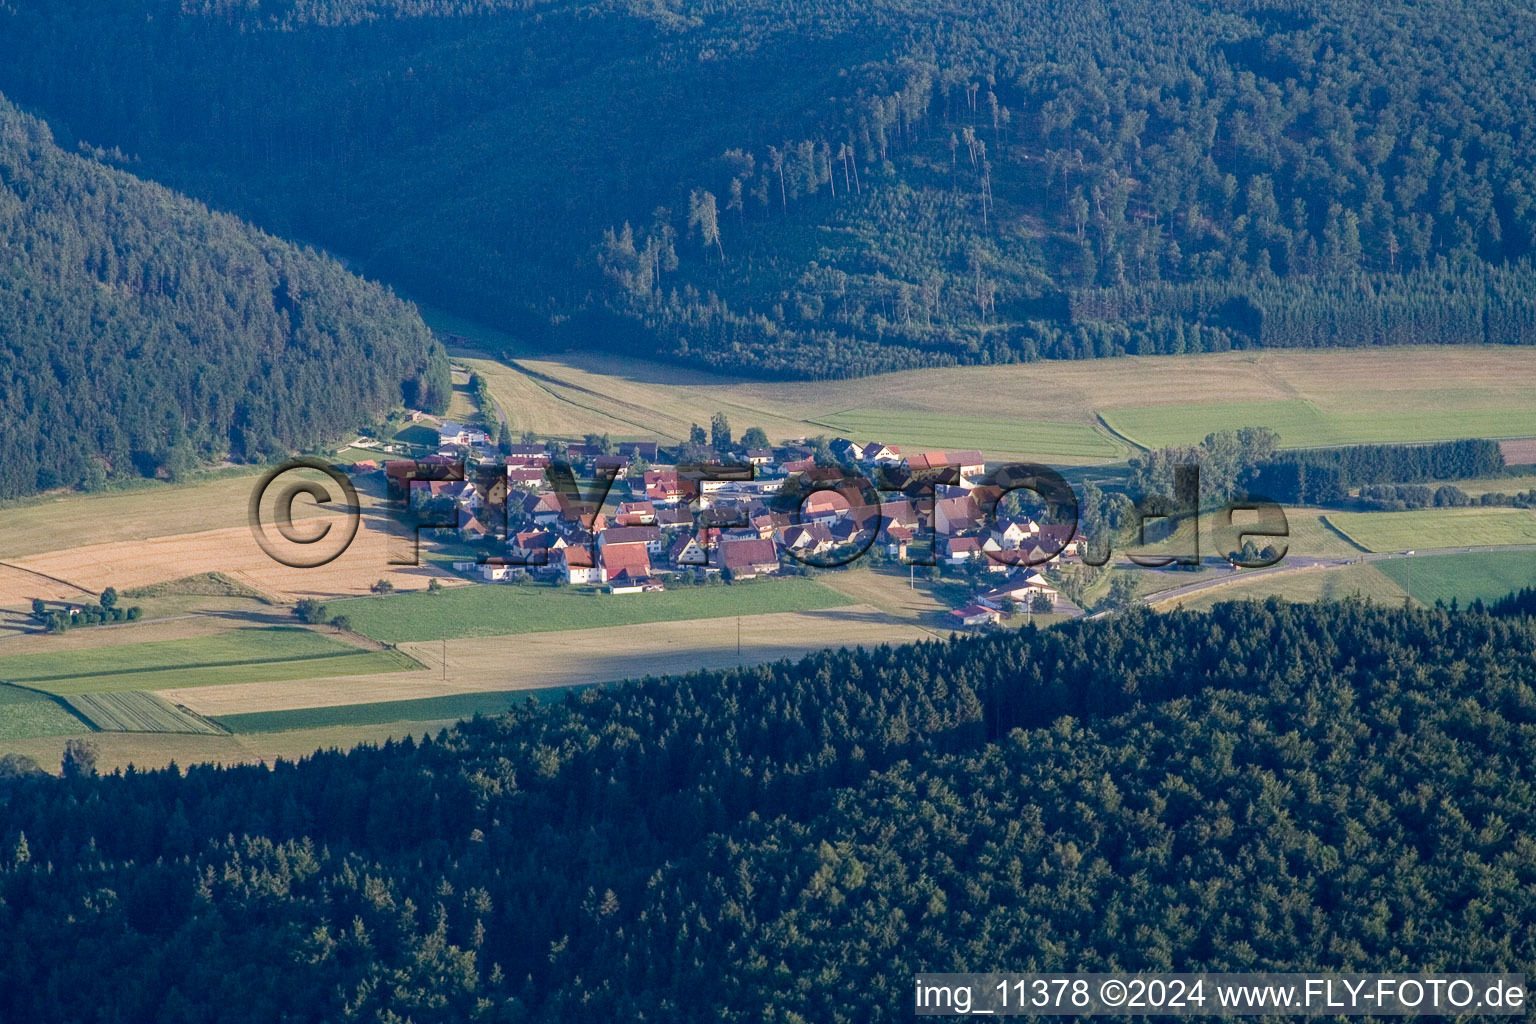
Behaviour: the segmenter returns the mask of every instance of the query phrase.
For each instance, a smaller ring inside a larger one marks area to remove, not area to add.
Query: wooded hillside
[[[813,656],[798,663],[621,685],[463,725],[428,742],[319,755],[300,764],[0,782],[0,1016],[6,1019],[207,1021],[462,1020],[889,1021],[909,1019],[912,973],[929,970],[1528,970],[1536,953],[1536,793],[1536,624],[1482,614],[1270,603],[1164,615],[1136,612],[1041,632]]]
[[[576,0],[351,0],[182,3],[178,0],[13,0],[0,15],[0,86],[91,145],[121,152],[131,168],[253,217],[277,233],[321,240],[377,275],[453,308],[574,346],[608,346],[771,376],[843,376],[918,365],[1270,346],[1531,342],[1536,335],[1530,255],[1536,232],[1536,25],[1510,0],[1286,0],[926,3],[807,0],[595,4]]]
[[[203,460],[255,460],[334,440],[402,405],[446,408],[449,386],[446,358],[412,306],[381,287],[352,275],[333,259],[279,240],[162,187],[57,148],[46,125],[0,99],[0,458],[0,498],[61,486],[102,487],[110,478],[160,474],[178,477]]]

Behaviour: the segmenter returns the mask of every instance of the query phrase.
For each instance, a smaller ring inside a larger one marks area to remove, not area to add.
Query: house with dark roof
[[[729,570],[734,578],[745,579],[761,575],[778,573],[780,567],[776,546],[772,541],[753,538],[724,540],[720,546],[720,563],[723,569]]]

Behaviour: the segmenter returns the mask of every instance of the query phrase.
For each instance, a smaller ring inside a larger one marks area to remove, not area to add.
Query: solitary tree
[[[115,588],[108,586],[102,593],[100,597],[100,604],[102,608],[111,609],[116,605],[118,598],[118,594]]]

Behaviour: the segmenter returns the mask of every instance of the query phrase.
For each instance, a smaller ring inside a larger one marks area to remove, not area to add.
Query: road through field
[[[1350,557],[1289,557],[1275,566],[1258,569],[1229,572],[1188,584],[1174,587],[1146,595],[1147,606],[1172,608],[1183,604],[1190,598],[1224,588],[1246,584],[1253,581],[1315,570],[1326,571],[1351,565],[1416,560],[1433,557],[1466,554],[1492,554],[1536,551],[1536,544],[1416,549],[1410,552],[1364,553]]]
[[[492,690],[531,689],[726,668],[800,656],[825,647],[891,644],[934,638],[934,631],[863,604],[810,611],[654,623],[602,628],[401,644],[399,648],[427,666],[426,671],[178,689],[171,695],[175,701],[208,716],[413,699]]]

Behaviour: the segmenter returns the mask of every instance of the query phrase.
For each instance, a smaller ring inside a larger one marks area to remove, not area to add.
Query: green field
[[[144,690],[263,681],[280,681],[411,670],[421,666],[401,652],[364,650],[298,626],[235,630],[210,636],[17,656],[0,660],[0,679],[63,695],[129,690]]]
[[[740,583],[736,585],[682,588],[652,594],[612,595],[587,589],[538,586],[485,585],[450,588],[436,594],[416,593],[330,602],[331,612],[348,615],[354,630],[385,643],[392,643],[631,625],[652,622],[813,610],[852,604],[849,598],[815,581],[794,578]]]
[[[1378,552],[1441,548],[1536,544],[1536,515],[1529,510],[1508,508],[1465,508],[1461,509],[1431,509],[1397,512],[1329,513],[1322,518],[1367,550]]]
[[[1119,433],[1141,445],[1151,448],[1199,442],[1210,432],[1256,426],[1268,427],[1279,433],[1283,448],[1368,443],[1412,442],[1468,438],[1536,435],[1536,408],[1518,407],[1483,409],[1434,408],[1408,402],[1399,410],[1345,411],[1326,410],[1305,399],[1243,403],[1219,403],[1118,408],[1101,412],[1102,420]]]
[[[959,416],[930,413],[856,408],[820,417],[815,421],[856,439],[878,438],[883,443],[898,445],[909,452],[940,449],[949,450],[978,449],[989,452],[1011,452],[1079,459],[1115,459],[1127,456],[1126,445],[1085,423]]]
[[[304,729],[381,725],[402,722],[426,722],[465,719],[480,715],[497,715],[530,700],[545,701],[557,699],[576,687],[552,687],[542,689],[481,692],[417,699],[227,715],[216,718],[217,723],[235,734],[276,733]]]
[[[81,716],[101,731],[114,732],[170,733],[217,735],[224,731],[209,720],[186,711],[153,694],[139,691],[119,691],[108,693],[74,695],[68,698],[70,704]]]
[[[58,701],[45,694],[22,688],[0,684],[0,740],[79,734],[90,731],[90,726]]]
[[[1464,605],[1479,598],[1488,602],[1524,587],[1536,586],[1536,551],[1513,551],[1509,552],[1472,552],[1385,560],[1375,563],[1376,567],[1419,601],[1431,605],[1438,600],[1448,603],[1454,599]]]

